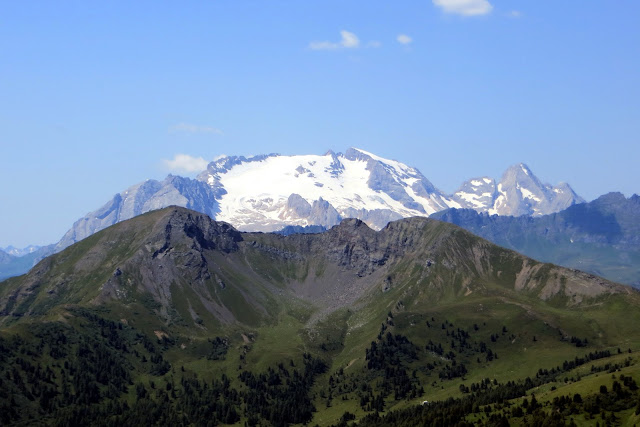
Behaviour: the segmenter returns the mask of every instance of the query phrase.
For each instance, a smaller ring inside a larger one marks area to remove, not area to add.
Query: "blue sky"
[[[565,180],[588,201],[606,192],[640,193],[640,2],[551,2],[480,0],[366,1],[108,1],[0,2],[0,246],[55,243],[77,218],[103,204],[116,193],[147,178],[160,179],[180,165],[187,167],[223,154],[321,154],[354,146],[415,166],[440,189],[450,193],[469,177],[488,175],[498,178],[511,163],[526,162],[542,180],[554,184]],[[190,161],[172,163],[179,154]]]

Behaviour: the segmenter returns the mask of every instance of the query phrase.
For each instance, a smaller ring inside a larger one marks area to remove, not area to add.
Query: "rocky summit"
[[[459,203],[461,207],[474,210],[481,213],[504,216],[531,216],[535,217],[561,211],[575,204],[584,203],[583,199],[574,192],[568,184],[562,182],[556,186],[542,183],[525,164],[521,163],[507,169],[498,183],[493,179],[488,177],[475,178],[464,183],[453,195],[453,199]]]

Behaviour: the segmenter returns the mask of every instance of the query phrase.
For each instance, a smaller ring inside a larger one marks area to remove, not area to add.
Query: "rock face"
[[[543,184],[524,163],[510,167],[503,175],[499,183],[488,177],[477,178],[467,181],[454,193],[453,197],[462,207],[481,212],[506,216],[541,216],[560,211],[570,206],[585,202],[565,183],[561,183],[554,187],[548,184]]]
[[[148,180],[115,195],[113,199],[100,208],[77,221],[56,246],[58,251],[106,227],[148,211],[173,205],[185,207],[204,213],[215,219],[229,222],[242,231],[277,231],[288,225],[299,226],[319,225],[327,228],[337,224],[344,218],[359,218],[375,229],[382,229],[388,222],[407,217],[425,216],[450,208],[465,208],[502,215],[539,215],[555,212],[582,201],[566,183],[553,187],[541,183],[524,164],[511,167],[497,184],[493,179],[485,177],[468,181],[453,195],[446,195],[435,187],[420,171],[397,161],[385,159],[359,149],[351,148],[343,154],[330,151],[323,156],[314,155],[282,156],[275,154],[262,155],[249,158],[234,156],[224,157],[213,162],[195,180],[171,175],[163,181]]]
[[[634,195],[627,199],[620,193],[608,193],[589,203],[578,204],[556,213],[534,217],[523,216],[517,217],[490,215],[467,209],[452,209],[436,213],[431,217],[458,225],[497,244],[517,251],[537,259],[583,270],[606,277],[611,280],[640,287],[640,196]]]

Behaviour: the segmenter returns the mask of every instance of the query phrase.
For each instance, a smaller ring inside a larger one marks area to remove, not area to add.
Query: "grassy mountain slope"
[[[451,224],[420,218],[396,221],[377,233],[358,220],[347,220],[325,233],[287,236],[240,232],[187,209],[170,208],[145,214],[102,231],[39,263],[29,274],[3,282],[0,288],[0,377],[5,391],[0,397],[0,409],[7,423],[41,420],[48,423],[90,422],[98,424],[174,423],[178,424],[265,422],[275,425],[309,422],[325,425],[336,424],[346,412],[374,424],[371,414],[403,414],[424,400],[435,401],[469,396],[465,388],[489,378],[501,387],[591,353],[603,360],[616,355],[618,349],[640,349],[640,335],[634,326],[640,319],[640,298],[634,290],[591,275],[539,262],[498,247]]]
[[[452,209],[434,214],[433,218],[456,224],[499,245],[518,251],[536,259],[590,272],[621,283],[640,287],[640,196],[635,195],[627,199],[620,193],[609,193],[591,202],[571,206],[564,211],[536,218],[528,217],[488,216],[469,210]]]

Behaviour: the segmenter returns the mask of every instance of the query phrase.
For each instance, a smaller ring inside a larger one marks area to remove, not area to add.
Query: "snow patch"
[[[453,200],[448,199],[444,199],[444,201],[447,206],[447,207],[452,208],[462,209],[463,207],[461,204]]]
[[[541,202],[541,199],[534,194],[534,193],[529,190],[525,188],[521,188],[519,185],[518,187],[524,199],[525,198],[531,199],[537,202]]]
[[[491,196],[491,193],[484,193],[480,195],[474,193],[458,192],[454,194],[461,199],[471,204],[474,209],[485,208],[487,207],[487,203],[479,199],[484,199],[487,195]]]
[[[503,191],[503,188],[502,183],[499,183],[497,187],[497,188],[499,195],[496,199],[493,208],[489,209],[488,212],[490,215],[499,214],[499,212],[500,208],[507,205],[507,195],[505,191]]]

